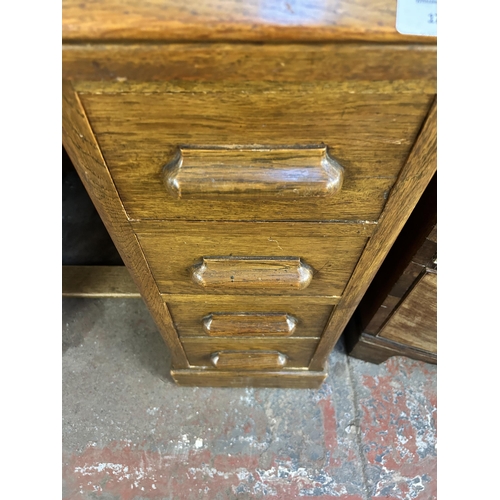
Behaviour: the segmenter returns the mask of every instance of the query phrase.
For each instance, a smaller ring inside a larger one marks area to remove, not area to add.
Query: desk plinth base
[[[185,386],[214,387],[240,387],[285,388],[318,389],[322,384],[327,376],[326,370],[320,371],[294,370],[270,372],[256,371],[227,371],[192,368],[190,369],[175,369],[171,370],[171,374],[174,380],[178,385]]]

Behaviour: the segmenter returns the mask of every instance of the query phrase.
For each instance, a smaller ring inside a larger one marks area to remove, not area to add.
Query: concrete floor
[[[169,354],[141,299],[63,299],[63,500],[104,500],[233,499],[262,498],[291,499],[303,496],[348,500],[366,500],[374,498],[431,500],[436,498],[436,367],[401,357],[391,359],[379,366],[346,357],[341,344],[331,355],[327,382],[318,390],[184,388],[175,385],[169,377]]]

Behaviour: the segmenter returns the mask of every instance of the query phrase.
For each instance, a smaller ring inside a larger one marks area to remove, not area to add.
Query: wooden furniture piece
[[[390,251],[351,319],[345,331],[347,349],[350,355],[367,361],[379,363],[394,355],[402,355],[435,364],[437,360],[437,182],[435,174]]]
[[[63,0],[63,143],[172,355],[172,376],[178,384],[212,386],[319,387],[326,375],[324,363],[436,168],[436,39],[400,35],[395,29],[395,2],[358,0],[292,2],[283,4],[270,1],[200,1],[193,7],[172,1]]]

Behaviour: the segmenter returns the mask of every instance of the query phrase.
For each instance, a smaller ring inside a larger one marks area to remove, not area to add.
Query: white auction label
[[[399,33],[410,35],[437,36],[437,0],[397,0],[396,28]]]

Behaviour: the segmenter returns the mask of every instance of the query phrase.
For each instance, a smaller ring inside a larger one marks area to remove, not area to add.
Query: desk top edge
[[[357,41],[366,42],[386,42],[436,44],[436,37],[415,36],[399,34],[395,29],[396,15],[396,0],[292,0],[281,2],[270,0],[201,0],[194,6],[174,0],[62,0],[62,38],[65,43],[84,42],[247,42],[303,43]]]

